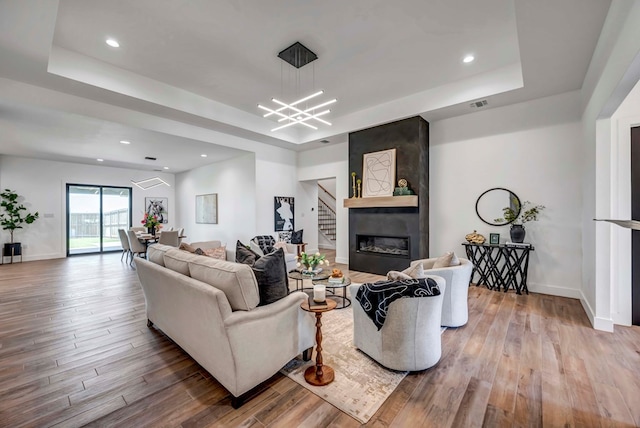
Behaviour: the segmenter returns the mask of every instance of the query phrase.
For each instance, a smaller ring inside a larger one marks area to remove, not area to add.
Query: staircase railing
[[[334,209],[321,198],[319,196],[318,201],[318,226],[319,232],[323,234],[328,239],[335,242],[336,238],[336,214]],[[325,189],[322,185],[318,184],[318,186],[324,193],[327,197],[331,198],[335,206],[335,197]]]

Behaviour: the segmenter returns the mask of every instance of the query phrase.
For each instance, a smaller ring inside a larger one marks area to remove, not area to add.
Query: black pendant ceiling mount
[[[296,68],[300,68],[304,66],[317,59],[319,59],[317,55],[299,42],[296,42],[290,46],[279,52],[278,57]]]

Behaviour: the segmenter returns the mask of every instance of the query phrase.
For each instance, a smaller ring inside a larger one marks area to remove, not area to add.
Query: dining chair
[[[178,247],[179,245],[179,236],[178,231],[163,231],[160,235],[159,243],[162,244],[169,245],[174,247]]]
[[[123,260],[122,259],[125,254],[127,255],[127,259],[126,260],[128,261],[130,253],[130,248],[129,241],[127,236],[127,232],[123,229],[118,229],[118,232],[120,240],[121,245],[123,249],[122,252],[121,261]]]
[[[144,254],[146,258],[146,252],[147,248],[146,244],[140,241],[136,235],[135,231],[129,230],[127,232],[129,240],[130,250],[131,256],[130,265],[133,261],[134,257],[136,254],[140,257],[142,257],[141,254]]]

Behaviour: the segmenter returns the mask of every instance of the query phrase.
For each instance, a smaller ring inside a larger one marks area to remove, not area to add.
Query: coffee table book
[[[314,301],[312,296],[309,296],[308,301],[309,306],[310,310],[319,309],[324,309],[328,308],[328,304],[327,304],[326,300],[323,302],[316,302]]]

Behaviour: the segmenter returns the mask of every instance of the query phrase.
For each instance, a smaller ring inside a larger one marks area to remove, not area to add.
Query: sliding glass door
[[[119,228],[128,229],[131,224],[131,209],[132,205],[131,194],[132,189],[127,187],[100,186],[76,184],[67,184],[67,255],[97,253],[122,250],[118,233]]]

